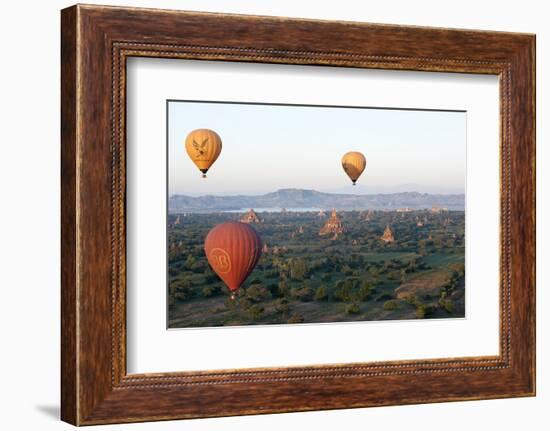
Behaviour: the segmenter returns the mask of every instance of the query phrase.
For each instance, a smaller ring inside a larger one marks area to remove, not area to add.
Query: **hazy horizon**
[[[466,113],[453,111],[392,110],[375,108],[315,107],[292,105],[258,105],[226,103],[170,101],[168,105],[169,196],[178,195],[261,195],[283,189],[308,189],[326,193],[367,194],[413,192],[436,194],[463,194],[465,190],[466,132]],[[222,153],[204,180],[185,152],[184,141],[188,133],[196,128],[211,128],[219,134],[223,143]],[[367,157],[367,167],[354,188],[341,167],[341,156],[348,151],[361,151]]]

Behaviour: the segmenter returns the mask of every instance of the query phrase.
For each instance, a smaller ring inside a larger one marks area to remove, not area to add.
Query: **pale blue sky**
[[[367,193],[413,191],[440,193],[463,193],[465,185],[466,141],[466,112],[367,109],[349,108],[228,104],[170,101],[168,105],[169,127],[169,194],[201,195],[206,194],[255,194],[271,192],[281,188],[304,188],[330,192]],[[185,138],[190,131],[200,128],[214,129],[221,137],[223,144],[221,155],[208,173],[206,180],[187,156],[184,146]],[[367,168],[353,188],[341,165],[341,157],[348,151],[360,151],[367,157]]]

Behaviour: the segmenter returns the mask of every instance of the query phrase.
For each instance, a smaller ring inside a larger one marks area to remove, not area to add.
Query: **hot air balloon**
[[[344,170],[349,177],[352,181],[353,185],[355,185],[357,180],[363,172],[366,166],[366,158],[362,153],[358,152],[347,152],[343,157],[341,162]]]
[[[189,133],[185,141],[185,147],[189,157],[202,173],[203,178],[206,178],[206,173],[221,153],[222,147],[222,141],[218,134],[212,130],[206,129],[198,129]]]
[[[232,293],[230,298],[234,299],[236,292],[253,270],[258,262],[262,252],[262,240],[256,231],[250,225],[240,222],[234,221],[230,221],[219,224],[209,231],[205,239],[204,248],[209,264],[216,273],[224,282]]]

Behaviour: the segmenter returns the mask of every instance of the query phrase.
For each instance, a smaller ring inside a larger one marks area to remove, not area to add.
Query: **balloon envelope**
[[[193,162],[203,174],[203,177],[206,177],[206,173],[219,156],[222,149],[222,141],[218,134],[212,130],[208,129],[198,129],[189,133],[185,141],[185,147],[188,155]]]
[[[256,265],[262,253],[262,242],[260,237],[256,231],[250,226],[244,223],[234,221],[230,221],[218,225],[209,231],[206,237],[204,247],[208,262],[212,268],[232,292],[236,291],[251,273]]]
[[[366,166],[366,158],[362,153],[358,152],[347,152],[343,157],[341,162],[344,170],[349,177],[352,181],[354,185],[363,172]]]

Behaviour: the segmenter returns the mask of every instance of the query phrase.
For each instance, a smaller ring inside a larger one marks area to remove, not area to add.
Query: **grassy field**
[[[169,249],[169,328],[270,324],[276,324],[460,317],[464,317],[464,211],[434,213],[422,210],[403,213],[391,211],[374,211],[368,217],[366,212],[356,211],[338,212],[346,231],[334,239],[332,235],[320,236],[319,231],[326,221],[315,212],[259,213],[260,223],[254,225],[267,248],[255,269],[238,292],[237,298],[231,301],[226,287],[208,265],[203,249],[204,238],[209,230],[217,224],[241,216],[227,213],[180,215],[178,224],[176,215],[169,215],[168,245]],[[390,226],[396,242],[385,244],[380,238],[386,226]]]

